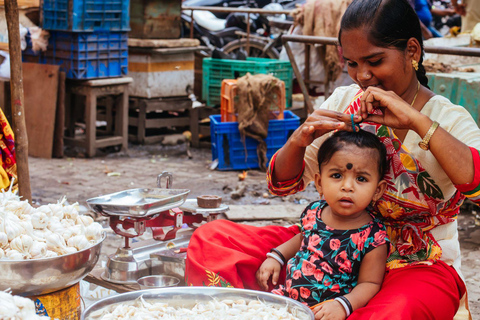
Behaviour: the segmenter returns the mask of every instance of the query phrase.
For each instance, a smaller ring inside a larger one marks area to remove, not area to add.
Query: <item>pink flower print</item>
[[[302,263],[302,265],[301,269],[302,273],[306,276],[311,276],[313,275],[315,270],[315,266],[313,264],[306,260],[305,259]]]
[[[368,238],[370,232],[370,228],[368,228],[360,232],[352,234],[350,237],[353,243],[357,246],[358,250],[363,251],[365,242]]]
[[[302,224],[304,229],[307,230],[312,230],[315,224],[316,220],[314,215],[312,216],[307,214],[302,220]]]
[[[340,293],[340,288],[339,284],[334,284],[330,289],[330,291],[338,293]]]
[[[335,230],[335,229],[328,226],[326,226],[326,230],[331,231]]]
[[[324,277],[323,284],[324,286],[328,288],[332,285],[332,281],[330,277]]]
[[[320,282],[322,281],[324,276],[324,272],[322,270],[318,269],[317,268],[314,272],[314,276],[317,281]]]
[[[292,275],[292,278],[296,280],[300,278],[302,274],[300,270],[295,270]]]
[[[340,271],[344,272],[345,273],[351,273],[352,271],[352,264],[350,260],[349,261],[347,255],[346,251],[342,251],[335,257],[335,261],[339,266]]]
[[[322,262],[320,265],[321,267],[326,273],[331,274],[333,270],[332,269],[330,265],[326,262]]]
[[[305,299],[309,298],[311,293],[310,290],[304,287],[301,287],[300,290],[300,296],[304,299]]]
[[[290,279],[289,278],[286,282],[285,287],[286,285],[286,289],[284,289],[288,292],[291,290],[292,280]]]
[[[297,300],[298,298],[298,293],[297,289],[292,289],[289,293],[290,298],[293,298],[291,299]]]
[[[311,246],[315,247],[320,243],[321,239],[317,234],[315,234],[311,236],[309,240],[309,246]]]
[[[330,242],[330,248],[334,251],[338,250],[340,247],[341,243],[339,239],[331,239]]]
[[[378,231],[374,236],[374,241],[373,245],[376,247],[385,243],[386,236],[387,236],[385,231]]]

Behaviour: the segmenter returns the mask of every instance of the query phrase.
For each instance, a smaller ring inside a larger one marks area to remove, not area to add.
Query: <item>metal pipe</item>
[[[427,46],[425,46],[423,50],[427,53],[445,54],[454,55],[480,57],[480,48],[454,47]],[[333,37],[318,37],[314,36],[292,35],[285,35],[282,37],[282,41],[284,44],[289,41],[296,42],[314,44],[334,45],[338,45],[338,39]]]
[[[301,73],[296,63],[293,53],[289,44],[289,43],[285,42],[284,45],[287,54],[291,63],[293,71],[296,77],[304,97],[307,114],[309,114],[313,113],[313,106],[309,96]]]
[[[237,12],[244,13],[248,13],[267,14],[265,15],[272,14],[289,14],[293,11],[291,10],[269,10],[250,8],[234,8],[216,7],[194,6],[182,6],[182,10],[198,10],[214,12],[233,13]]]
[[[247,13],[247,37],[246,48],[247,56],[249,55],[250,43],[250,36],[249,38],[250,32],[250,13]]]
[[[190,26],[190,38],[193,39],[194,31],[194,17],[193,15],[194,11],[192,10],[190,14],[191,19]]]

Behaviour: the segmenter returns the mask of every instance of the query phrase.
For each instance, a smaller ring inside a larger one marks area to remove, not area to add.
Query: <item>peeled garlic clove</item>
[[[31,222],[34,229],[43,229],[47,227],[48,223],[48,217],[44,212],[36,211],[31,216]]]
[[[46,243],[35,241],[34,241],[31,247],[29,252],[32,258],[40,258],[44,257],[47,251],[47,247]]]
[[[70,238],[67,243],[68,247],[73,247],[80,251],[91,246],[91,244],[88,240],[84,235],[77,235]]]
[[[0,247],[1,249],[5,249],[9,243],[8,240],[7,234],[3,232],[0,232]]]
[[[90,241],[95,241],[95,242],[101,239],[103,231],[103,227],[98,223],[92,223],[92,224],[86,227],[85,230],[85,237]]]
[[[79,225],[79,224],[84,226],[87,227],[93,223],[94,221],[95,220],[91,217],[86,215],[79,215],[76,220],[76,224]]]

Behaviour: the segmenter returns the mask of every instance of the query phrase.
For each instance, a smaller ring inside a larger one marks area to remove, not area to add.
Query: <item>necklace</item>
[[[419,93],[420,83],[421,82],[417,81],[417,88],[416,93],[411,104],[411,106],[413,106],[416,100],[418,93]]]
[[[411,103],[412,108],[414,104],[418,95],[420,86],[420,82],[418,80],[417,82],[417,89],[414,97],[412,102]],[[395,129],[397,128],[392,128],[393,131],[397,130]],[[352,122],[353,124],[353,121]]]

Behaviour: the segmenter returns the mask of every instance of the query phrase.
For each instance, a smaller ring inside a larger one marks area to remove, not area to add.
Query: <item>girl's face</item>
[[[364,214],[364,209],[369,205],[372,200],[377,200],[381,197],[386,186],[385,180],[380,180],[380,175],[378,171],[378,151],[368,148],[359,148],[354,145],[348,145],[334,154],[328,162],[321,165],[321,170],[316,182],[319,190],[323,195],[333,214],[343,218],[354,219]]]
[[[349,75],[364,91],[370,86],[379,87],[387,91],[394,91],[396,94],[405,99],[410,85],[416,78],[415,72],[411,64],[412,57],[408,57],[411,53],[408,51],[404,52],[400,51],[395,48],[389,48],[377,47],[369,41],[365,35],[368,34],[368,29],[363,28],[343,31],[341,37],[343,56],[347,65]]]

